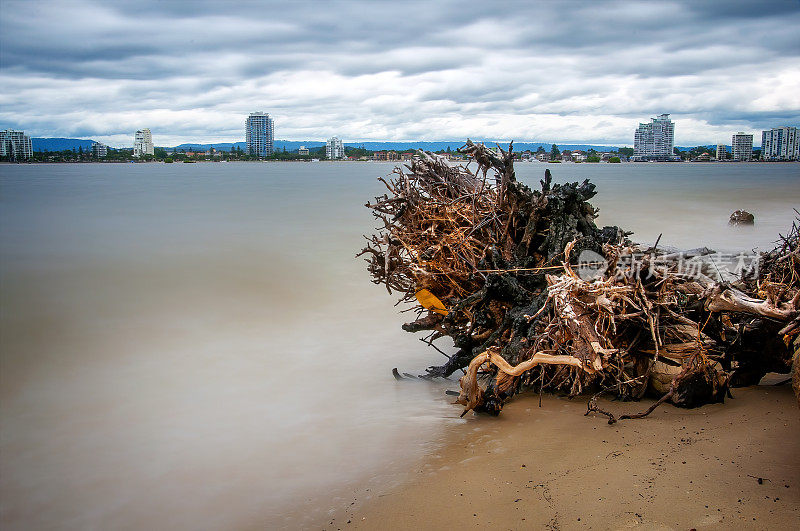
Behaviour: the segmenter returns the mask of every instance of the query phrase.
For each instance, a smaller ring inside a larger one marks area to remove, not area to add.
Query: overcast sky
[[[754,133],[758,145],[761,129],[784,125],[800,126],[800,1],[645,2],[484,2],[470,7],[470,2],[314,2],[46,1],[0,1],[0,128],[24,129],[29,135],[92,138],[117,146],[131,146],[135,129],[150,127],[157,145],[244,140],[244,120],[250,111],[266,111],[275,118],[275,139],[320,140],[336,134],[345,140],[461,140],[467,137],[502,140],[631,145],[636,124],[667,112],[675,122],[675,145],[726,142],[738,130]]]

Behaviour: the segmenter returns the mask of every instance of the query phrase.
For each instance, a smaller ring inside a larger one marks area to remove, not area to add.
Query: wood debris
[[[423,378],[446,377],[462,369],[458,403],[465,409],[498,414],[507,400],[523,388],[574,395],[593,393],[588,409],[608,416],[610,422],[643,416],[665,401],[687,408],[724,400],[730,386],[755,384],[767,371],[789,372],[794,351],[790,345],[800,331],[800,249],[797,222],[774,250],[761,256],[757,274],[728,280],[714,274],[714,263],[703,259],[712,252],[703,248],[681,254],[633,244],[619,227],[596,227],[597,210],[588,202],[596,193],[590,181],[554,185],[548,169],[538,191],[517,182],[513,167],[513,142],[507,152],[498,147],[497,152],[468,140],[460,150],[468,156],[468,163],[456,166],[441,156],[420,151],[407,166],[396,168],[390,177],[380,179],[389,191],[366,205],[380,224],[362,252],[372,279],[409,305],[416,318],[402,327],[409,332],[426,332],[425,342],[444,354],[433,342],[447,336],[459,350],[442,365],[429,367]],[[637,400],[649,392],[662,397],[648,412],[618,417],[597,407],[597,396],[605,392],[621,400]]]

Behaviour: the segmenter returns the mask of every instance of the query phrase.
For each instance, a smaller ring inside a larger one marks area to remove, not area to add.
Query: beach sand
[[[322,529],[450,529],[471,527],[501,529],[800,529],[800,414],[790,385],[733,389],[734,399],[688,411],[664,404],[648,418],[622,421],[612,426],[598,415],[585,416],[587,398],[572,399],[544,395],[541,409],[536,394],[523,394],[508,403],[498,418],[468,414],[466,423],[451,428],[448,444],[409,470],[399,486],[353,490],[352,495],[313,528]],[[640,412],[653,402],[628,403],[600,402],[606,409],[617,412]]]

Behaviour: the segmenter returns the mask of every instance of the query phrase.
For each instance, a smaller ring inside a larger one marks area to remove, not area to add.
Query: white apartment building
[[[298,150],[298,154],[302,156],[308,156],[310,153],[309,149],[305,146],[300,146]]]
[[[326,156],[329,160],[340,159],[344,158],[345,154],[342,140],[337,137],[333,137],[328,139],[326,143]]]
[[[107,151],[108,147],[102,143],[96,142],[92,144],[92,156],[98,158],[103,158],[107,156]]]
[[[154,155],[154,145],[152,139],[152,135],[150,129],[144,128],[146,129],[139,130],[135,132],[134,150],[133,157],[140,157],[144,155]]]
[[[731,142],[732,150],[733,160],[738,161],[748,161],[752,160],[752,154],[753,134],[746,134],[742,132],[738,132],[732,136],[732,144]]]
[[[8,129],[0,132],[0,156],[6,157],[10,160],[22,160],[31,158],[33,153],[32,148],[31,138],[23,133],[25,131],[16,131]]]
[[[274,122],[268,113],[258,112],[252,112],[246,120],[246,151],[248,155],[255,155],[261,157],[266,157],[272,155],[274,151]]]
[[[718,161],[727,159],[727,149],[726,145],[722,144],[718,144],[716,148],[716,158]]]
[[[634,135],[634,154],[630,161],[668,161],[679,160],[681,159],[673,154],[674,140],[674,124],[669,118],[669,114],[663,114],[656,118],[652,118],[650,123],[640,123]]]
[[[781,160],[785,161],[794,160],[800,160],[800,155],[797,131],[797,127],[781,127],[762,132],[762,160],[770,160],[774,161]]]

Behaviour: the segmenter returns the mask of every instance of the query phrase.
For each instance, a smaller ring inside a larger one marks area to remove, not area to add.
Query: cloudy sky
[[[636,124],[660,113],[672,113],[677,146],[726,141],[738,130],[754,133],[758,144],[761,129],[782,125],[800,125],[800,1],[582,2],[402,2],[94,1],[0,1],[0,128],[24,129],[29,135],[92,138],[117,146],[131,145],[136,128],[150,127],[157,145],[244,140],[243,120],[250,111],[268,111],[276,121],[276,139],[311,140],[337,135],[347,140],[459,140],[469,137],[481,139],[631,145]]]

